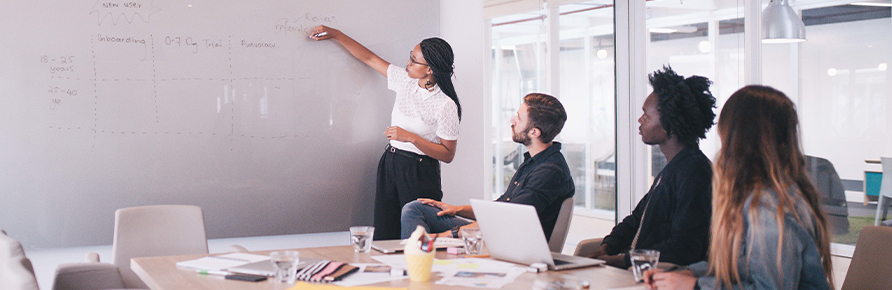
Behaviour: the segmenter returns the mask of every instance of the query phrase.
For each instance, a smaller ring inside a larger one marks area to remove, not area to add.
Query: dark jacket
[[[560,151],[561,143],[555,142],[551,146],[531,158],[528,152],[524,154],[525,159],[513,176],[505,193],[496,200],[498,201],[531,205],[535,207],[545,236],[549,241],[563,202],[566,198],[573,197],[575,193],[575,186],[571,177],[569,168],[564,157]]]
[[[649,204],[640,233],[636,249],[652,249],[660,251],[660,261],[682,265],[686,265],[706,259],[711,211],[711,193],[712,169],[710,160],[697,148],[684,148],[663,169],[651,190],[639,202],[634,211],[615,227],[609,235],[605,237],[603,243],[610,245],[608,254],[628,253],[649,199]],[[626,266],[631,264],[626,254]]]

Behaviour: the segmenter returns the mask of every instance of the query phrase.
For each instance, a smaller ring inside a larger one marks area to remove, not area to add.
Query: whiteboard
[[[155,204],[191,204],[203,207],[208,238],[344,231],[351,225],[372,225],[376,167],[386,141],[381,132],[389,125],[394,93],[386,89],[386,79],[354,58],[334,41],[315,42],[306,37],[315,25],[325,24],[340,29],[385,59],[402,67],[416,43],[439,32],[439,1],[391,0],[363,1],[304,0],[298,1],[272,0],[114,0],[96,1],[6,0],[0,10],[0,134],[0,226],[30,248],[112,244],[114,210],[119,208]]]

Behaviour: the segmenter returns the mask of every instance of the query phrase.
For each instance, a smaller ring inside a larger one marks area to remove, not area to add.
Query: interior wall
[[[463,112],[457,149],[454,161],[442,167],[442,182],[445,202],[457,205],[469,205],[469,198],[482,199],[488,196],[489,187],[485,186],[485,178],[492,178],[484,172],[486,167],[492,165],[485,152],[490,146],[485,136],[486,119],[485,115],[491,102],[485,90],[485,83],[489,81],[485,64],[489,56],[484,33],[487,28],[484,21],[482,0],[450,0],[440,2],[440,27],[441,37],[451,44],[455,54],[455,75],[453,79],[462,107]]]

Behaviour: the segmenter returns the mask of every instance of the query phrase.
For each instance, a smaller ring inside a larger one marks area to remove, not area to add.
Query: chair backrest
[[[888,197],[892,197],[892,157],[881,157],[881,162],[883,173],[881,184],[880,193],[878,194]]]
[[[175,255],[198,254],[208,254],[208,248],[202,209],[196,206],[184,205],[154,205],[120,209],[115,212],[115,224],[113,246],[114,264],[118,266],[125,284],[129,288],[148,288],[130,268],[130,258]]]
[[[892,235],[892,227],[878,226],[865,226],[860,233],[853,256],[843,283],[842,290],[853,289],[888,289],[889,285],[892,285],[892,267]]]
[[[833,235],[840,235],[848,233],[849,227],[847,202],[844,187],[840,178],[832,163],[826,159],[818,157],[806,155],[806,166],[810,178],[821,197],[821,208],[827,216],[829,226]]]
[[[31,262],[26,257],[22,245],[16,240],[7,236],[6,231],[0,230],[0,289],[31,290],[37,290],[38,286]]]
[[[556,252],[560,253],[562,251],[568,232],[574,206],[574,197],[566,198],[562,203],[561,208],[548,243],[551,252]]]

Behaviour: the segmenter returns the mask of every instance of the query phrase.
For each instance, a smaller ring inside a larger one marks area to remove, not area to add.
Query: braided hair
[[[705,138],[705,133],[712,127],[716,114],[712,111],[716,106],[716,100],[710,92],[708,87],[713,83],[708,79],[701,76],[693,76],[685,78],[679,75],[668,66],[664,66],[662,70],[658,70],[649,75],[649,81],[658,100],[658,109],[660,113],[660,122],[668,136],[674,134],[682,144],[689,146],[696,146],[699,139]]]
[[[434,79],[444,93],[456,103],[459,120],[461,120],[462,111],[460,103],[451,80],[454,68],[453,64],[454,56],[451,46],[444,40],[440,38],[435,37],[425,39],[419,44],[424,58],[432,71]]]

